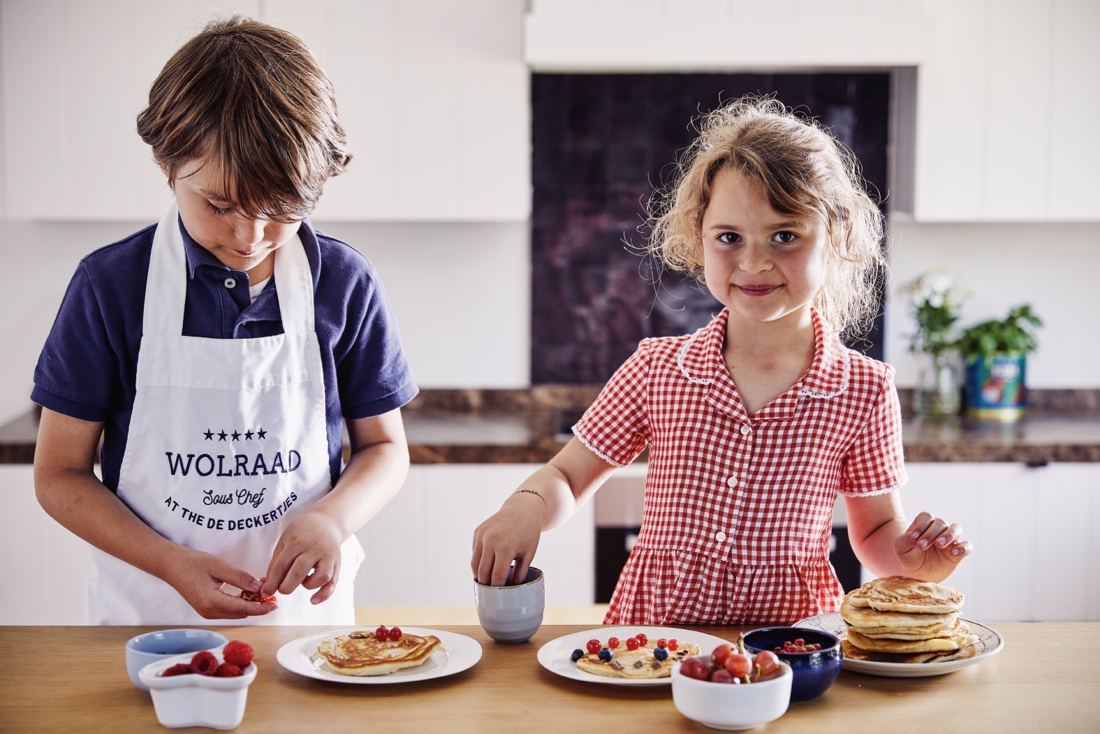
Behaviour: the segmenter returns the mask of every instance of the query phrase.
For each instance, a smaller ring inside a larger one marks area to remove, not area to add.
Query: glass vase
[[[957,414],[960,408],[961,392],[959,373],[957,369],[944,354],[926,354],[925,361],[918,373],[918,382],[914,392],[914,411],[919,414],[933,416],[948,416]]]

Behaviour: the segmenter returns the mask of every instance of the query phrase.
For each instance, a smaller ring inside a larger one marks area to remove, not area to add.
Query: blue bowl
[[[792,702],[810,700],[824,693],[835,681],[841,669],[842,654],[839,639],[834,635],[821,631],[795,627],[774,627],[755,630],[743,635],[745,647],[755,653],[766,650],[773,651],[780,659],[791,667],[794,675],[790,698]],[[793,641],[800,637],[807,643],[818,643],[823,648],[819,651],[794,653],[776,651],[775,647],[781,647],[787,641]]]
[[[157,631],[144,634],[131,638],[126,644],[126,662],[128,674],[133,684],[144,691],[149,689],[139,680],[138,672],[146,665],[176,655],[216,649],[226,645],[229,639],[224,635],[210,630],[181,628]]]

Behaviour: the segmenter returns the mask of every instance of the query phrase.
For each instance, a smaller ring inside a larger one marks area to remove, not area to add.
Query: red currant
[[[617,648],[620,644],[620,640],[616,637],[610,637],[607,644],[608,648],[613,649]]]
[[[668,650],[672,651],[676,651],[678,648],[678,641],[675,639],[668,639],[667,646]]]
[[[595,639],[591,639],[586,646],[587,651],[591,654],[597,654],[602,647],[600,641]]]
[[[390,629],[388,635],[388,639],[391,641],[396,641],[400,640],[402,636],[402,630],[396,626]]]
[[[633,651],[638,649],[639,645],[637,638],[628,638],[625,643],[628,650]]]
[[[659,640],[658,638],[657,643],[656,643],[658,647],[667,647],[668,643],[667,639],[661,638]]]
[[[383,641],[388,639],[389,631],[387,627],[383,626],[379,626],[375,631],[374,635],[377,640]]]
[[[647,644],[648,640],[647,635],[640,633],[634,638],[638,640],[640,646],[643,646]]]
[[[802,638],[797,638],[792,642],[796,646],[803,646],[806,644],[804,639]]]

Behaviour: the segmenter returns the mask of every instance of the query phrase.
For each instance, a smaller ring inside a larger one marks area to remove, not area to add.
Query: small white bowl
[[[788,708],[793,677],[790,666],[782,665],[783,673],[780,677],[765,681],[748,684],[729,684],[698,680],[681,674],[679,666],[674,667],[672,673],[672,689],[674,704],[681,714],[710,728],[735,731],[751,729],[779,718]]]
[[[243,719],[249,686],[258,672],[254,662],[245,667],[241,676],[225,678],[194,674],[161,677],[160,673],[177,663],[189,663],[194,654],[184,654],[149,664],[139,670],[139,678],[150,691],[158,720],[164,727],[173,728],[200,726],[224,730],[234,729]],[[213,651],[219,663],[223,662],[221,650]]]

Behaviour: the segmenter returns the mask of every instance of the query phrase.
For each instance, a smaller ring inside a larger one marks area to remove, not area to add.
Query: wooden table
[[[480,664],[458,675],[424,682],[384,686],[346,685],[309,679],[286,671],[276,661],[276,650],[285,643],[325,627],[235,627],[226,634],[254,645],[259,673],[251,688],[240,733],[303,732],[631,732],[710,731],[677,713],[668,687],[632,688],[588,684],[562,678],[543,669],[534,657],[541,644],[586,627],[544,626],[530,643],[514,646],[495,644],[477,627],[441,627],[476,639],[485,649]],[[947,676],[919,679],[888,679],[843,672],[830,690],[814,701],[793,704],[785,715],[758,732],[832,732],[890,734],[897,732],[1100,732],[1100,623],[995,624],[1007,641],[999,655]],[[117,627],[0,627],[0,732],[161,731],[149,696],[128,681],[123,652],[126,639],[154,628]],[[741,628],[702,626],[701,631],[733,640]]]

